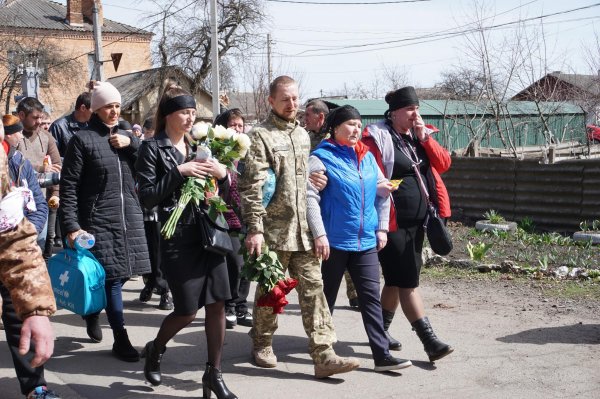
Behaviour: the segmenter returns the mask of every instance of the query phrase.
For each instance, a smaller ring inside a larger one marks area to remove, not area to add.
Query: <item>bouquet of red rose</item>
[[[291,278],[286,278],[284,273],[283,266],[278,259],[277,254],[264,245],[261,255],[257,256],[250,256],[246,250],[243,251],[244,263],[241,273],[241,275],[251,281],[256,281],[262,294],[257,301],[257,306],[268,307],[272,307],[274,314],[280,314],[288,303],[286,296],[291,290],[297,286],[298,280]]]

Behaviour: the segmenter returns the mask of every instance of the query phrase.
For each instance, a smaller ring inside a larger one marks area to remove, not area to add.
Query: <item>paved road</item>
[[[293,294],[273,342],[280,363],[276,369],[259,369],[250,362],[250,342],[246,326],[227,331],[223,363],[225,381],[231,390],[243,399],[272,398],[290,399],[303,398],[481,398],[582,397],[597,398],[600,391],[599,365],[600,315],[594,311],[580,325],[580,315],[564,313],[549,318],[546,310],[551,305],[532,295],[530,304],[511,304],[511,292],[500,286],[482,298],[473,296],[468,290],[454,290],[450,285],[427,283],[423,288],[431,320],[439,335],[455,346],[455,353],[434,365],[429,363],[417,338],[404,318],[397,318],[392,327],[393,334],[403,342],[405,349],[399,354],[413,361],[414,366],[398,372],[375,373],[360,315],[346,306],[348,301],[341,292],[334,316],[339,341],[335,347],[340,355],[359,357],[362,366],[356,371],[325,380],[315,380],[296,298]],[[47,365],[46,375],[50,385],[66,399],[202,397],[201,381],[206,355],[202,311],[193,325],[181,332],[169,346],[163,361],[163,385],[155,389],[145,382],[142,372],[143,363],[124,363],[111,356],[112,337],[104,313],[101,318],[105,339],[100,343],[92,343],[87,337],[83,321],[78,316],[60,310],[53,320],[57,338],[55,356]],[[136,300],[143,282],[131,281],[124,288],[127,327],[134,346],[140,348],[154,336],[165,312],[155,309],[159,299],[155,297],[146,305]],[[8,353],[0,343],[0,399],[21,398]]]

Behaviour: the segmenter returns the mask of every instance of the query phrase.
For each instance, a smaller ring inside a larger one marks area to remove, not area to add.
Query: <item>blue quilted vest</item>
[[[374,156],[366,150],[359,164],[357,153],[352,148],[335,144],[330,141],[323,141],[311,155],[317,156],[326,167],[328,180],[326,188],[320,193],[321,199],[320,204],[322,217],[330,246],[339,250],[350,251],[362,251],[370,249],[376,246],[376,237],[375,233],[378,226],[378,216],[375,206],[378,172],[378,168]]]

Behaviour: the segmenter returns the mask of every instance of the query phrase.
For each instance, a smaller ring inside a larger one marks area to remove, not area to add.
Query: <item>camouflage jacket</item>
[[[271,113],[267,120],[253,128],[249,135],[251,139],[251,145],[245,159],[245,167],[239,182],[242,216],[250,232],[259,232],[264,234],[266,243],[271,249],[287,251],[307,251],[312,249],[312,238],[310,234],[306,216],[307,208],[306,188],[307,178],[307,163],[310,147],[310,141],[307,132],[296,122],[289,122]],[[273,170],[276,177],[276,184],[274,196],[265,210],[262,204],[262,188],[269,168]]]
[[[35,227],[28,220],[24,219],[15,229],[0,234],[0,282],[8,289],[18,317],[22,319],[34,315],[51,316],[56,310],[56,305],[47,269],[37,242],[37,233]],[[0,201],[8,191],[10,187],[6,155],[4,149],[0,148]],[[0,310],[2,309],[0,297]]]
[[[324,132],[318,132],[310,131],[308,132],[310,139],[311,151],[315,149],[320,143],[320,142],[326,138],[329,138],[329,134]]]

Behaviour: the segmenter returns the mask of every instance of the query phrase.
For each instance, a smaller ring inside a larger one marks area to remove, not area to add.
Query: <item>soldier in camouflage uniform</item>
[[[309,340],[309,350],[315,366],[315,377],[324,378],[334,374],[351,371],[359,366],[359,362],[352,358],[342,358],[336,355],[332,347],[336,340],[334,327],[324,294],[319,260],[312,252],[312,242],[306,217],[307,201],[306,197],[307,163],[310,146],[309,136],[295,119],[298,108],[298,87],[294,80],[286,76],[280,76],[271,83],[269,100],[272,110],[266,121],[256,127],[249,133],[252,143],[245,159],[245,169],[240,179],[239,188],[242,206],[242,217],[247,222],[248,232],[245,244],[250,254],[260,254],[263,242],[278,253],[280,260],[291,276],[299,281],[297,289],[304,328]],[[277,359],[272,349],[272,337],[277,328],[277,315],[272,314],[272,309],[267,307],[257,307],[255,302],[254,313],[254,325],[250,332],[253,342],[253,354],[256,364],[261,367],[276,367]],[[271,202],[265,210],[262,204],[262,189],[269,167],[276,175],[276,188]],[[255,300],[261,293],[257,290]]]
[[[311,151],[315,149],[322,140],[329,138],[329,134],[322,131],[322,127],[329,112],[329,109],[327,105],[323,100],[315,99],[308,102],[305,108],[304,120],[306,129],[309,135],[311,144]],[[350,306],[355,309],[358,309],[358,296],[352,280],[347,270],[344,273],[346,285],[346,291]],[[323,187],[320,186],[318,181],[314,181],[316,172],[311,173],[311,182],[320,192],[326,184],[326,179],[324,180]]]
[[[52,355],[54,344],[53,330],[48,318],[56,311],[56,305],[47,269],[37,242],[37,232],[33,225],[24,218],[17,225],[0,232],[0,289],[6,300],[3,307],[0,301],[0,308],[5,310],[3,317],[9,346],[14,361],[19,367],[17,371],[22,392],[29,398],[59,398],[56,394],[46,389],[42,366]],[[8,169],[7,158],[4,148],[0,148],[0,202],[10,190],[11,184]],[[0,145],[3,140],[3,128],[0,123]],[[14,358],[27,355],[27,362]]]

